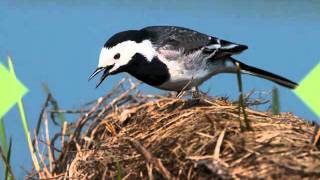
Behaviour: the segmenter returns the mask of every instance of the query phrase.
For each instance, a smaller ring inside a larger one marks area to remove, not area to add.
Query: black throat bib
[[[159,57],[154,57],[150,63],[142,54],[136,53],[132,58],[130,62],[126,65],[125,66],[123,70],[127,72],[136,78],[152,86],[158,86],[169,80],[170,76],[169,71],[166,65],[157,58]]]

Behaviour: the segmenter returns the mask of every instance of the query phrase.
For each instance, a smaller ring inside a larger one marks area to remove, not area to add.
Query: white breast
[[[164,83],[157,87],[161,89],[169,90],[173,91],[188,90],[195,86],[199,86],[201,84],[206,80],[211,77],[211,73],[210,69],[207,68],[207,65],[205,60],[201,59],[200,55],[201,52],[198,53],[200,54],[196,53],[186,56],[177,57],[177,59],[169,59],[162,53],[163,54],[158,54],[158,58],[164,63],[165,63],[169,70],[170,75],[170,79]]]

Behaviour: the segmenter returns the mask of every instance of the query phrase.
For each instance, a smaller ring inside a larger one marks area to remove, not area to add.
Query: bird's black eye
[[[114,59],[119,59],[120,57],[120,53],[118,53],[114,55]]]

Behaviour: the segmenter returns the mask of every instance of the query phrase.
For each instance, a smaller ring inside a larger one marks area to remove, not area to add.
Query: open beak
[[[102,71],[106,68],[103,67],[98,67],[91,75],[89,78],[89,81]]]
[[[99,82],[96,86],[96,88],[99,87],[104,80],[109,74],[110,69],[112,69],[114,65],[110,65],[112,66],[100,67],[98,67],[92,74],[89,78],[89,81],[93,78],[98,74],[103,71],[104,71],[102,76],[101,77]]]

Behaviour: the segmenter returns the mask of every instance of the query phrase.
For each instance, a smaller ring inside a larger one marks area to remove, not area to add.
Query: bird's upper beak
[[[104,71],[102,76],[101,77],[99,82],[96,86],[96,88],[99,87],[104,80],[108,75],[110,75],[109,71],[111,70],[109,69],[112,69],[114,65],[110,65],[110,66],[103,67],[99,67],[93,72],[89,78],[89,81],[93,78],[98,74],[103,71]]]

